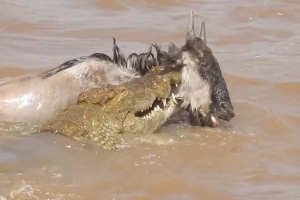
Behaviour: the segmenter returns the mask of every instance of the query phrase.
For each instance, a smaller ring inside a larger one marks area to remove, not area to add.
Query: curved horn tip
[[[205,28],[205,22],[206,21],[202,20],[201,26],[204,26]]]
[[[190,15],[190,23],[193,27],[194,30],[194,14],[193,10],[191,10]]]
[[[150,46],[147,53],[152,53],[152,45],[150,45]]]
[[[206,44],[206,34],[205,21],[203,20],[201,24],[200,35],[200,37],[205,44]]]
[[[203,28],[205,32],[205,22],[206,21],[202,20],[201,26],[201,30]]]
[[[188,27],[186,39],[188,40],[190,39],[194,39],[196,36],[194,30],[194,19],[193,10],[191,10],[190,14],[190,18]]]

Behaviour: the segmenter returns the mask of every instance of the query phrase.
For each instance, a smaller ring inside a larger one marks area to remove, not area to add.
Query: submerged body
[[[76,103],[78,99],[78,95],[93,88],[102,88],[109,84],[114,85],[118,85],[134,78],[140,77],[139,74],[129,69],[119,67],[115,65],[110,61],[103,57],[104,54],[94,54],[89,56],[83,57],[66,62],[58,67],[38,75],[24,77],[0,84],[0,121],[21,122],[41,123],[51,118],[55,113],[64,109],[71,105]]]
[[[172,85],[180,84],[181,80],[181,73],[174,68],[168,71],[163,67],[158,67],[153,69],[142,78],[134,79],[121,85],[115,86],[110,85],[103,89],[93,89],[80,95],[78,103],[69,107],[65,110],[58,113],[52,118],[46,122],[40,127],[38,132],[49,132],[61,134],[81,141],[88,140],[92,141],[106,149],[112,150],[116,149],[120,135],[128,133],[135,134],[152,133],[163,125],[173,113],[176,108],[176,101],[172,92]]]

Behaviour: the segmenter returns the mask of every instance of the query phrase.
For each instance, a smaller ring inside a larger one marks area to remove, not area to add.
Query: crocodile
[[[37,133],[46,132],[55,133],[69,137],[79,141],[90,141],[108,150],[116,150],[120,141],[120,137],[124,134],[147,134],[152,133],[162,126],[174,112],[179,103],[172,92],[181,82],[181,70],[184,65],[179,65],[175,67],[166,67],[160,66],[153,68],[144,76],[140,78],[136,78],[119,85],[108,85],[103,88],[94,88],[79,95],[77,103],[72,105],[57,113],[51,118],[45,122],[38,128]]]

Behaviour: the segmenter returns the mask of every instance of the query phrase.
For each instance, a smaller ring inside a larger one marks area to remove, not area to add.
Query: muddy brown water
[[[227,1],[214,0],[208,1],[145,0],[105,1],[80,0],[76,1],[34,1],[20,0],[16,1],[2,0],[0,4],[0,72],[1,80],[8,80],[14,77],[38,72],[55,67],[67,60],[97,52],[103,52],[111,55],[112,37],[116,37],[119,45],[127,55],[132,52],[146,52],[149,43],[158,42],[165,47],[171,40],[179,46],[183,44],[190,9],[194,9],[196,24],[198,31],[202,19],[206,20],[207,41],[219,61],[229,89],[237,116],[230,123],[224,123],[217,129],[190,127],[186,115],[171,120],[155,134],[128,138],[119,152],[108,152],[90,144],[84,145],[64,137],[48,134],[30,135],[29,127],[4,123],[0,123],[0,200],[18,199],[85,200],[154,200],[158,199],[171,200],[235,200],[272,199],[293,200],[300,199],[300,75],[300,1],[295,0]]]

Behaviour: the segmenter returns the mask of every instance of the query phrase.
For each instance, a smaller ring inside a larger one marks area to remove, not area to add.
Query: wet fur
[[[94,88],[98,88],[105,87],[107,84],[118,85],[133,79],[141,77],[137,72],[117,66],[110,61],[109,57],[105,56],[102,54],[93,54],[89,56],[85,56],[68,61],[55,68],[34,76],[29,76],[11,81],[1,85],[0,90],[0,121],[25,122],[30,122],[37,123],[42,122],[48,119],[60,110],[64,109],[70,105],[76,103],[79,94]]]
[[[113,39],[113,62],[119,66],[121,66],[137,72],[142,76],[144,76],[147,72],[153,68],[153,67],[158,65],[158,63],[155,57],[152,52],[152,46],[150,46],[148,52],[139,54],[135,53],[132,53],[128,56],[127,61],[124,54],[116,44],[116,41],[114,37]]]
[[[195,110],[201,107],[202,111],[209,112],[209,105],[211,100],[210,96],[211,92],[210,84],[204,79],[199,77],[200,75],[195,64],[196,54],[189,46],[183,46],[181,50],[174,51],[173,53],[168,53],[160,50],[160,48],[157,44],[153,44],[157,52],[157,56],[159,61],[159,64],[165,66],[169,66],[171,67],[181,63],[186,66],[182,70],[182,82],[177,92],[176,97],[183,100],[182,107],[187,109],[187,106],[190,106],[190,109]]]
[[[191,125],[206,126],[212,126],[211,115],[218,116],[222,109],[226,112],[229,110],[230,115],[234,116],[234,113],[226,83],[222,75],[219,65],[210,48],[206,46],[200,38],[196,37],[195,40],[188,40],[185,45],[180,48],[177,48],[174,43],[170,43],[168,53],[161,50],[160,49],[157,44],[153,44],[157,52],[159,64],[165,66],[174,66],[179,63],[181,63],[185,65],[182,70],[182,82],[175,96],[183,100],[182,107],[189,112]],[[223,109],[221,101],[228,106]]]
[[[122,52],[116,44],[116,40],[117,39],[113,38],[113,57],[112,62],[119,66],[121,66],[126,67],[127,65],[127,61],[126,61],[124,53]]]

